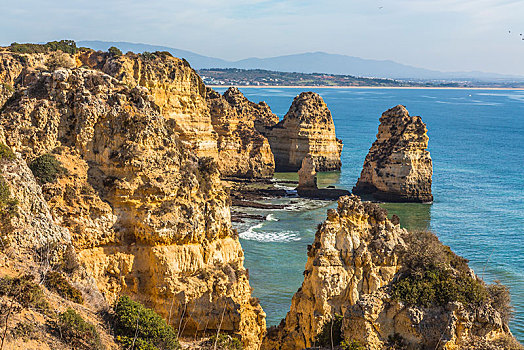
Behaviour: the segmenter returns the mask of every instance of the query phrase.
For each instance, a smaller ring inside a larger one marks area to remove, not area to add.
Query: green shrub
[[[13,338],[18,339],[22,339],[25,341],[27,341],[31,339],[36,339],[38,338],[35,333],[36,333],[36,328],[34,324],[29,322],[20,322],[16,324],[16,325],[11,331]]]
[[[166,57],[173,57],[173,56],[170,52],[166,51],[156,51],[152,53],[154,54],[154,55],[165,58]]]
[[[491,304],[494,309],[498,311],[502,318],[502,319],[507,324],[513,315],[514,310],[511,304],[511,299],[509,290],[506,286],[501,284],[500,281],[495,281],[494,284],[488,286],[488,293]]]
[[[76,42],[72,40],[62,40],[58,41],[54,41],[43,44],[51,51],[57,51],[59,50],[65,53],[71,54],[75,54],[78,50],[77,45],[76,47]]]
[[[42,53],[47,52],[48,49],[44,45],[40,44],[35,44],[29,43],[21,44],[14,42],[9,46],[9,50],[12,52],[21,53],[25,53],[29,54],[34,53]]]
[[[29,43],[21,44],[14,42],[8,47],[11,52],[31,54],[36,53],[45,53],[51,51],[57,51],[59,50],[65,53],[74,54],[78,51],[76,44],[73,40],[62,40],[56,41],[49,42],[45,44],[37,44]]]
[[[2,143],[0,143],[0,160],[14,160],[15,158],[15,156],[11,148],[6,145]]]
[[[24,307],[29,308],[34,308],[45,312],[49,312],[49,305],[40,286],[33,282],[35,276],[29,275],[23,275],[25,276],[12,278],[10,277],[4,277],[0,278],[0,295],[8,296],[13,298]]]
[[[47,287],[51,290],[55,292],[64,298],[79,304],[83,304],[84,300],[82,295],[80,291],[71,285],[64,276],[60,273],[55,271],[51,271],[46,274],[45,283]]]
[[[336,346],[340,345],[343,340],[342,333],[342,329],[341,331],[342,326],[343,316],[341,315],[335,314],[333,319],[325,323],[322,328],[321,332],[317,335],[316,340],[317,345],[330,347],[331,345]]]
[[[344,350],[366,350],[366,347],[362,345],[357,341],[353,340],[349,341],[343,340],[340,344],[340,348]]]
[[[401,254],[401,262],[403,266],[400,273],[391,285],[391,294],[394,299],[402,301],[409,305],[428,307],[432,305],[445,305],[450,302],[460,302],[472,310],[484,304],[490,303],[492,298],[496,299],[502,310],[508,306],[509,302],[503,300],[510,295],[505,294],[503,290],[495,288],[491,297],[489,291],[484,282],[471,275],[466,259],[460,257],[453,253],[450,248],[442,244],[433,233],[425,231],[411,233],[405,240],[407,247]]]
[[[94,349],[104,349],[99,334],[94,325],[84,320],[76,311],[69,307],[67,310],[59,315],[56,324],[61,337],[65,341],[70,344],[72,348],[76,348],[89,350]]]
[[[55,156],[51,154],[45,154],[32,161],[29,167],[34,175],[42,185],[43,184],[55,182],[58,177],[67,173],[66,169],[62,167],[61,163],[57,160]]]
[[[113,46],[109,48],[108,51],[111,55],[116,56],[122,56],[123,54],[121,50],[116,47]]]
[[[15,91],[14,87],[10,84],[4,83],[0,83],[0,84],[3,88],[4,89],[9,92],[13,93]]]
[[[141,58],[147,61],[152,60],[154,60],[156,57],[154,53],[148,52],[146,51],[140,54]]]
[[[204,346],[211,349],[215,349],[215,343],[217,350],[242,350],[242,345],[239,339],[230,335],[224,334],[218,334],[211,337],[205,342]]]
[[[144,307],[142,304],[132,301],[128,296],[123,296],[118,299],[114,309],[115,313],[114,324],[114,331],[118,341],[127,349],[134,343],[134,350],[171,350],[180,348],[178,341],[176,332],[162,317],[152,310]]]

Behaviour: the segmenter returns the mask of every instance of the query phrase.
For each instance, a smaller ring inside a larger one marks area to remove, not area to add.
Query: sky
[[[122,41],[168,46],[209,56],[232,60],[254,57],[269,57],[289,54],[320,51],[374,59],[386,59],[419,67],[444,71],[470,71],[474,70],[524,76],[524,32],[524,0],[274,0],[18,0],[0,0],[0,45],[7,45],[13,42],[44,42],[60,39]]]

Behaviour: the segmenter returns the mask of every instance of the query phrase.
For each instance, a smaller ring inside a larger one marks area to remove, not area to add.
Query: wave
[[[300,239],[298,233],[291,231],[269,232],[258,232],[254,230],[262,228],[264,223],[263,222],[256,225],[250,227],[245,231],[240,233],[239,236],[242,239],[261,242],[284,242],[299,241]]]
[[[268,214],[266,217],[266,221],[279,221],[279,219],[273,216],[275,215],[271,214]]]

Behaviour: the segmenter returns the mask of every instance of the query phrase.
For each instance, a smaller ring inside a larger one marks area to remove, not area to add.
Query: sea
[[[388,211],[399,216],[403,227],[410,229],[429,229],[456,253],[468,259],[478,276],[490,283],[498,280],[509,287],[515,312],[510,328],[519,341],[524,342],[524,90],[414,89],[348,88],[240,88],[250,101],[266,101],[280,118],[284,116],[296,95],[303,91],[311,90],[320,94],[332,112],[337,135],[344,143],[342,154],[342,171],[319,174],[319,186],[334,185],[338,188],[351,190],[358,178],[366,155],[376,136],[381,113],[398,104],[405,105],[411,115],[420,115],[427,126],[429,138],[429,149],[433,162],[433,189],[434,200],[433,204],[382,204]],[[259,298],[267,317],[267,325],[277,325],[289,310],[292,297],[303,281],[307,245],[312,243],[317,225],[325,220],[327,209],[337,207],[335,202],[292,198],[272,199],[271,202],[288,204],[288,210],[245,209],[250,213],[262,215],[267,219],[235,224],[239,232],[254,296]],[[292,187],[281,180],[297,180],[295,173],[276,173],[275,178],[277,185],[292,192]],[[220,93],[226,89],[216,88]]]

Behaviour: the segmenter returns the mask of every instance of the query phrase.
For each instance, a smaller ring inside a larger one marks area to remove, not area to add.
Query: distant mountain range
[[[315,73],[324,73],[368,77],[417,80],[451,80],[458,81],[462,80],[475,81],[524,81],[524,77],[474,71],[468,72],[443,72],[415,67],[388,60],[373,60],[350,56],[320,52],[306,53],[264,58],[249,58],[238,61],[229,61],[218,58],[201,55],[193,52],[164,46],[124,42],[86,41],[78,41],[77,45],[91,48],[97,50],[106,50],[113,45],[124,52],[131,51],[138,53],[146,51],[168,51],[177,57],[184,58],[189,61],[192,67],[197,69],[220,68],[259,69],[286,72]]]

